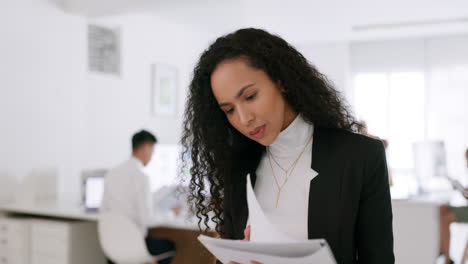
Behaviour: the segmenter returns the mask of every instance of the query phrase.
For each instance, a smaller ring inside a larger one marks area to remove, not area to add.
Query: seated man
[[[174,244],[171,241],[158,239],[151,237],[147,237],[148,228],[154,218],[152,215],[153,207],[151,203],[150,186],[148,177],[144,174],[143,169],[151,160],[157,139],[149,132],[143,130],[132,136],[132,154],[131,158],[110,171],[105,178],[105,182],[104,193],[102,201],[101,211],[110,211],[120,213],[130,218],[140,229],[143,235],[146,236],[146,243],[149,253],[155,256],[175,250]],[[171,261],[170,257],[157,262],[160,264],[167,264]]]
[[[445,264],[454,263],[451,259],[449,254],[450,244],[450,224],[455,222],[459,222],[468,223],[468,206],[454,207],[449,206],[445,205],[440,207],[440,251],[445,257]],[[468,148],[465,153],[466,164],[468,168]]]

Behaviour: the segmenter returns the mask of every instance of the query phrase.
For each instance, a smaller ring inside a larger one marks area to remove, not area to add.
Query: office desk
[[[71,220],[92,221],[98,221],[98,213],[87,212],[82,208],[70,204],[62,203],[7,203],[5,204],[0,204],[0,211],[5,213],[16,214],[21,214],[42,217],[58,218]]]
[[[195,230],[187,230],[164,227],[157,227],[149,230],[149,236],[156,237],[162,239],[168,239],[175,242],[176,250],[176,254],[170,264],[211,264],[215,263],[215,259],[213,255],[209,251],[205,249],[202,245],[197,239],[200,232]],[[216,233],[209,233],[204,235],[216,236]]]
[[[196,238],[200,233],[196,223],[187,221],[182,218],[168,220],[156,221],[151,225],[153,226],[149,231],[149,235],[154,237],[173,240],[176,245],[177,249],[173,264],[200,263],[214,263],[214,258],[201,244]],[[14,203],[7,204],[0,204],[0,213],[25,215],[33,217],[41,217],[75,221],[83,221],[97,224],[99,213],[86,212],[83,208],[64,203],[50,204],[36,204]],[[214,232],[207,235],[215,236]]]
[[[27,203],[6,203],[4,204],[0,204],[0,213],[29,215],[34,217],[60,218],[60,219],[84,221],[97,222],[100,214],[96,212],[87,212],[81,207],[75,205],[64,203],[33,203],[35,204]],[[176,229],[191,230],[198,230],[197,224],[193,221],[191,222],[182,217],[178,218],[172,219],[155,219],[151,226],[154,227],[164,227]]]
[[[396,263],[404,264],[417,263],[433,263],[439,254],[439,209],[441,205],[448,204],[455,206],[466,205],[468,201],[458,192],[449,190],[429,193],[410,197],[407,199],[392,199],[393,219],[394,251],[395,253]],[[461,255],[461,251],[466,242],[466,232],[462,226],[458,226],[452,225],[452,231],[456,228],[459,232],[453,232],[451,240],[451,250],[454,260]]]
[[[26,263],[59,263],[63,264],[100,263],[105,263],[105,257],[99,245],[97,227],[97,214],[93,214],[87,213],[77,208],[70,206],[54,204],[43,204],[10,203],[0,205],[0,212],[4,213],[6,217],[2,219],[3,225],[2,229],[8,232],[8,241],[0,245],[3,249],[3,258],[8,263]],[[22,249],[21,254],[25,261],[23,262],[16,262],[18,257],[18,248]],[[10,247],[11,244],[20,244],[20,247]],[[21,233],[17,231],[19,225],[24,231]]]

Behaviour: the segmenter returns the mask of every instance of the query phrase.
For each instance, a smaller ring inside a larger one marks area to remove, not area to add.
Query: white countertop
[[[403,199],[402,198],[398,199],[392,198],[392,202],[410,202],[422,204],[427,203],[438,204],[440,205],[445,204],[453,206],[467,206],[468,202],[459,191],[453,190],[447,190],[443,191],[436,191],[413,196],[407,197]]]
[[[94,212],[86,212],[84,208],[74,205],[70,204],[56,203],[26,203],[12,202],[10,203],[6,203],[0,204],[0,211],[9,213],[26,214],[38,216],[60,218],[64,218],[72,220],[98,221],[98,213]]]
[[[95,212],[88,212],[82,207],[76,205],[63,203],[25,203],[11,202],[9,203],[4,203],[0,204],[0,212],[20,214],[25,214],[35,216],[46,217],[61,218],[70,220],[91,221],[98,221],[99,213]],[[155,221],[152,227],[163,227],[194,230],[198,230],[197,222],[196,219],[184,217],[175,217],[174,219]]]

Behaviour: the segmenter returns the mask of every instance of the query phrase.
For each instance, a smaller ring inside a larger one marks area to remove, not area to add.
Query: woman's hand
[[[244,241],[250,241],[251,226],[249,224],[244,231]]]
[[[249,224],[244,231],[244,241],[250,241],[250,235],[251,227]],[[251,261],[251,264],[262,264],[259,262],[255,261]],[[230,263],[226,263],[229,264],[240,264],[236,262],[228,262]]]
[[[171,210],[175,216],[179,216],[182,210],[182,207],[180,206],[172,208],[171,209]]]

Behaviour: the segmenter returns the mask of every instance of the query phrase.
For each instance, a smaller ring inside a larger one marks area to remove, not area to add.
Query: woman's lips
[[[249,133],[252,136],[258,139],[258,138],[262,138],[264,135],[266,125],[261,125],[263,126],[258,127],[254,130]]]

